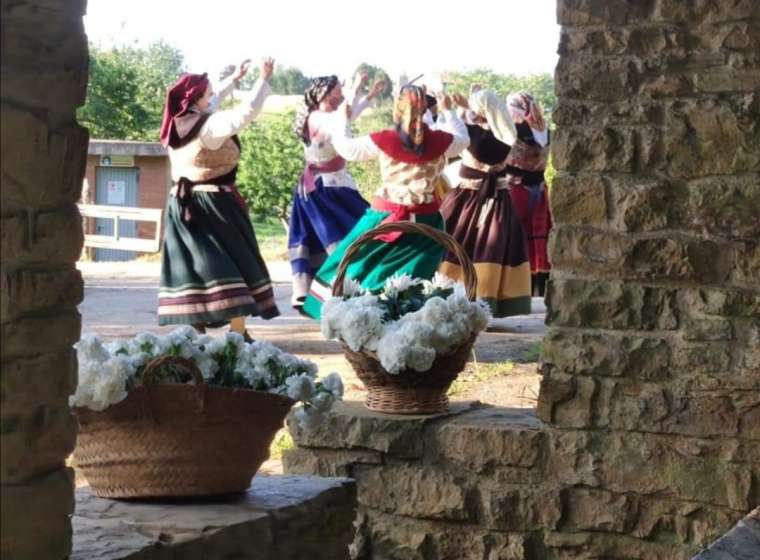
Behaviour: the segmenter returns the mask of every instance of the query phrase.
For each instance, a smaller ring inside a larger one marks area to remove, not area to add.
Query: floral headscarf
[[[196,101],[204,95],[209,84],[207,74],[192,74],[186,73],[181,75],[179,79],[167,92],[160,134],[160,141],[165,147],[177,140],[174,131],[174,119],[185,115]]]
[[[396,131],[406,148],[419,156],[423,151],[424,133],[425,127],[423,123],[423,118],[427,108],[427,102],[425,88],[420,86],[408,85],[402,88],[394,104],[393,119]]]
[[[540,144],[544,145],[548,142],[547,131],[547,126],[540,106],[528,92],[519,92],[508,95],[507,104],[511,115],[515,123],[519,123],[526,122],[534,132],[534,136]]]
[[[508,95],[507,103],[512,117],[515,123],[527,122],[532,129],[539,131],[546,130],[546,125],[541,108],[531,95],[525,92],[520,92]]]
[[[308,119],[311,112],[317,109],[322,100],[339,84],[338,76],[332,75],[314,78],[304,94],[304,103],[297,113],[294,124],[293,131],[307,146],[310,145],[311,140],[308,128]]]

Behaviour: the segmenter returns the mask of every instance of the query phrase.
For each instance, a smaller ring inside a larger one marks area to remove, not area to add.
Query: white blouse
[[[349,137],[345,115],[345,111],[340,111],[343,116],[344,126],[334,126],[332,140],[337,152],[348,161],[366,161],[375,159],[380,155],[381,151],[368,135],[357,137]],[[439,117],[440,124],[436,123],[438,129],[451,133],[453,138],[444,155],[447,158],[455,157],[468,147],[470,142],[468,131],[464,123],[453,110],[445,110],[440,113],[443,120]]]
[[[257,117],[261,110],[265,100],[272,91],[267,81],[259,79],[251,90],[241,92],[241,102],[231,109],[223,110],[212,113],[202,127],[198,137],[203,147],[212,150],[219,149],[226,139],[238,133]],[[233,91],[235,84],[234,80],[224,81],[218,94],[219,102]]]

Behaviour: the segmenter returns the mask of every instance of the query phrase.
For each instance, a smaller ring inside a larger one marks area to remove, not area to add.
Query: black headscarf
[[[337,75],[315,77],[304,93],[304,103],[296,115],[293,131],[307,146],[310,145],[310,136],[308,128],[308,119],[311,112],[317,109],[322,100],[339,84]]]

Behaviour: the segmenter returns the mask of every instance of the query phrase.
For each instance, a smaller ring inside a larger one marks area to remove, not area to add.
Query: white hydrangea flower
[[[405,291],[421,283],[420,279],[412,278],[409,274],[404,273],[399,275],[395,275],[386,279],[383,290],[383,292],[387,297],[392,298]]]
[[[198,335],[197,331],[192,327],[188,325],[184,325],[179,327],[172,331],[169,335],[171,337],[173,336],[178,338],[180,337],[184,338],[188,340],[193,340],[197,339]]]
[[[219,369],[219,364],[214,358],[207,354],[203,354],[196,358],[196,363],[205,381],[208,381],[214,378]]]
[[[348,278],[347,277],[344,279],[343,290],[343,295],[349,298],[361,295],[365,295],[366,291],[362,288],[360,283],[354,279]]]
[[[322,392],[313,397],[309,403],[315,412],[320,413],[324,413],[330,410],[334,404],[335,398],[331,393],[326,393]]]
[[[324,388],[328,391],[336,398],[342,398],[344,391],[344,387],[342,379],[338,373],[333,372],[322,379],[322,384]]]
[[[103,345],[102,341],[97,335],[89,334],[84,334],[81,338],[74,346],[77,351],[78,356],[81,361],[85,361],[102,362],[108,359],[110,355]]]
[[[454,280],[438,272],[436,272],[432,281],[424,280],[423,283],[423,293],[426,295],[430,295],[436,290],[445,290],[454,289],[458,283]]]
[[[315,428],[320,424],[323,418],[323,414],[316,411],[312,408],[307,409],[303,408],[299,408],[294,412],[294,416],[300,428],[307,431],[313,430]]]
[[[313,398],[316,392],[316,387],[312,378],[307,375],[295,375],[285,379],[285,384],[287,388],[287,393],[289,397],[297,401],[308,401]]]

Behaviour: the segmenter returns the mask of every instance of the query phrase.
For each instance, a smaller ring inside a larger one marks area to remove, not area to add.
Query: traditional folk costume
[[[515,129],[503,100],[491,91],[481,90],[471,96],[470,109],[477,115],[486,119],[487,125],[467,124],[471,144],[462,155],[459,186],[444,200],[441,209],[448,232],[461,244],[473,262],[477,273],[478,283],[477,295],[489,304],[494,318],[531,313],[530,268],[523,228],[513,206],[508,192],[507,163],[510,145],[515,140]],[[449,253],[444,258],[439,271],[452,279],[463,280],[463,271],[455,257]]]
[[[469,143],[465,124],[451,111],[447,111],[448,130],[431,130],[421,121],[426,107],[423,89],[415,86],[405,86],[394,104],[394,128],[356,138],[345,138],[345,126],[332,139],[338,154],[351,161],[378,159],[383,184],[376,192],[370,208],[318,271],[304,306],[304,311],[313,318],[320,319],[322,305],[331,295],[332,283],[344,254],[349,246],[362,234],[382,223],[411,220],[443,230],[443,220],[439,212],[440,203],[435,191],[447,158],[458,155]],[[392,233],[380,237],[372,243],[364,245],[348,267],[347,277],[358,280],[365,289],[376,291],[382,288],[386,279],[396,274],[405,274],[420,278],[432,278],[439,264],[443,250],[435,241],[421,235]]]
[[[552,225],[552,219],[544,177],[549,151],[549,131],[540,107],[529,94],[522,92],[510,95],[507,101],[510,113],[517,127],[517,137],[507,159],[511,198],[526,234],[531,267],[533,295],[543,296],[550,268],[547,250],[547,241]]]
[[[236,134],[255,118],[269,92],[269,84],[261,79],[236,108],[210,114],[199,111],[194,104],[204,93],[209,84],[206,75],[184,74],[168,93],[161,133],[161,142],[168,147],[174,185],[167,203],[158,308],[159,324],[190,324],[200,326],[220,326],[234,319],[238,322],[247,315],[259,315],[267,320],[279,315],[266,265],[261,256],[245,202],[235,187],[235,179],[240,153],[240,143]],[[219,93],[220,100],[232,91],[235,83],[231,80]]]
[[[338,244],[354,226],[369,206],[359,192],[353,178],[346,168],[346,161],[336,152],[331,140],[331,131],[342,117],[335,112],[318,111],[319,104],[339,83],[336,76],[315,78],[304,96],[304,106],[297,116],[294,131],[304,143],[306,164],[303,174],[294,192],[290,222],[288,247],[292,273],[293,292],[292,303],[297,308],[303,305],[315,273]],[[355,120],[369,104],[367,97],[359,99],[358,95],[353,99],[351,120]]]

